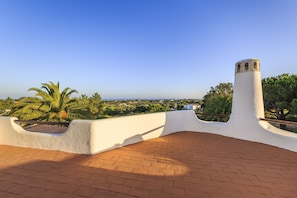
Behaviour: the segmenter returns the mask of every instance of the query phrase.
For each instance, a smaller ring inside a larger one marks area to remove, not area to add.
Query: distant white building
[[[183,109],[186,110],[195,110],[200,108],[202,106],[198,104],[187,104],[189,105],[184,105]]]

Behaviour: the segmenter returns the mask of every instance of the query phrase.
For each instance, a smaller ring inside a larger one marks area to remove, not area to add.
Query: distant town
[[[146,113],[162,112],[166,111],[183,110],[193,110],[197,112],[201,110],[202,99],[108,99],[100,101],[100,105],[98,104],[101,108],[100,113],[97,118],[106,118],[120,116],[132,115]],[[23,98],[17,99],[13,99],[9,97],[5,99],[0,99],[0,116],[6,116],[10,115],[11,111],[16,103]],[[86,98],[86,95],[81,98]]]

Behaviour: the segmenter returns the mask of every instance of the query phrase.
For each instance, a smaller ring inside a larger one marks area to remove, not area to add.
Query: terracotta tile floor
[[[182,132],[151,140],[92,156],[72,154],[56,151],[49,151],[0,145],[0,197],[37,197],[50,198],[69,197],[73,198],[78,197],[158,197],[162,198],[171,197],[253,197],[297,197],[297,153],[292,152],[270,146],[210,134],[187,132]]]

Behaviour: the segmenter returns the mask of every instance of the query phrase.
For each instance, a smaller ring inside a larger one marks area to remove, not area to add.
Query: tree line
[[[202,100],[196,99],[170,100],[115,100],[103,101],[99,93],[95,93],[89,97],[84,94],[79,97],[72,97],[72,94],[79,93],[74,89],[68,87],[60,91],[59,83],[48,82],[50,83],[42,83],[41,88],[30,88],[29,91],[35,91],[34,97],[24,97],[15,101],[9,97],[4,100],[0,100],[0,115],[6,115],[18,117],[21,120],[57,121],[61,122],[66,121],[70,121],[74,119],[96,119],[145,113],[149,113],[183,109],[186,104],[198,103],[202,107],[196,111],[205,114],[222,114],[227,115],[231,113],[233,88],[233,83],[221,83],[215,87],[211,87]],[[263,95],[264,99],[265,117],[291,121],[297,121],[297,75],[289,74],[284,74],[273,77],[270,77],[262,79]],[[220,118],[216,116],[209,115],[200,117],[205,120],[222,121],[227,121],[227,117]]]
[[[96,119],[139,114],[146,113],[162,112],[166,111],[183,109],[186,104],[196,103],[198,101],[193,99],[171,100],[109,100],[103,101],[99,93],[96,92],[90,97],[84,94],[79,97],[72,97],[71,95],[78,92],[74,89],[68,87],[60,91],[60,83],[48,82],[50,83],[42,83],[41,88],[31,88],[27,91],[34,91],[35,95],[32,97],[23,97],[17,100],[9,98],[5,100],[0,100],[0,115],[14,116],[21,120],[34,120],[41,121],[64,122],[76,119]]]

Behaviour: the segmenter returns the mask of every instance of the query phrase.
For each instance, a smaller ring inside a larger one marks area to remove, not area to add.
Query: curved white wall
[[[247,140],[276,146],[297,152],[297,134],[296,134],[274,127],[265,121],[260,121],[260,118],[265,118],[264,109],[262,87],[262,83],[260,71],[260,61],[257,59],[246,59],[235,63],[235,77],[233,98],[232,105],[232,111],[229,120],[226,125],[221,127],[221,134],[232,137]]]
[[[54,150],[58,150],[75,153],[94,154],[119,147],[157,137],[180,131],[193,130],[195,125],[192,121],[197,119],[192,111],[174,111],[172,112],[165,112],[139,115],[97,120],[75,120],[71,122],[67,130],[63,133],[42,133],[30,132],[25,130],[14,122],[18,118],[8,117],[0,117],[0,144],[25,147]]]
[[[67,152],[78,153],[90,153],[90,136],[91,138],[89,127],[90,129],[90,121],[86,120],[77,120],[73,121],[65,132],[60,134],[54,133],[44,133],[30,132],[25,130],[20,126],[13,121],[17,119],[13,117],[0,117],[0,144],[16,146],[35,148],[44,149],[55,150],[59,150]]]
[[[210,122],[199,120],[193,111],[189,110],[185,111],[176,111],[148,114],[97,120],[75,120],[71,122],[68,128],[65,132],[60,134],[50,133],[42,133],[28,132],[14,122],[17,118],[7,117],[0,117],[0,144],[54,150],[59,150],[67,152],[87,154],[94,154],[153,138],[184,131],[203,132],[217,134],[245,140],[257,142],[271,145],[297,152],[297,134],[291,133],[274,127],[265,121],[260,121],[260,118],[264,117],[264,111],[260,70],[260,63],[258,59],[246,59],[236,63],[235,68],[235,78],[233,98],[232,111],[229,121],[225,123],[219,122]]]

